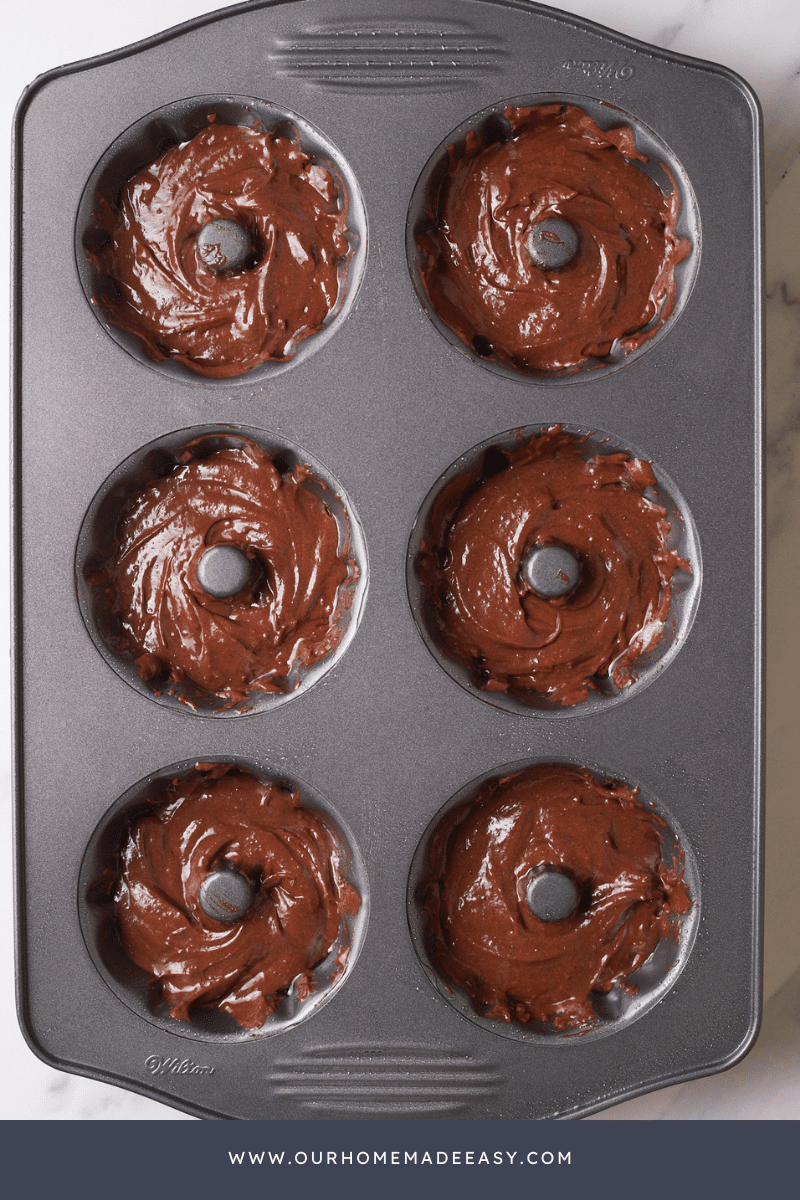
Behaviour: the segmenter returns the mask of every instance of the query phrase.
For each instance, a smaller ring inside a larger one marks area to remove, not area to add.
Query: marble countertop
[[[797,1119],[800,1115],[800,917],[796,879],[800,842],[800,804],[796,795],[800,768],[800,637],[797,633],[797,598],[800,594],[800,243],[797,232],[800,209],[800,5],[790,0],[590,0],[564,0],[558,7],[660,47],[729,66],[751,84],[761,100],[765,125],[767,377],[767,804],[764,985],[765,1009],[761,1037],[748,1058],[724,1074],[663,1089],[604,1111],[591,1120],[656,1119]],[[6,44],[2,90],[3,171],[8,170],[11,113],[22,88],[38,74],[60,64],[110,51],[222,6],[207,0],[138,0],[132,5],[109,5],[106,0],[29,0],[3,19]],[[10,832],[1,840],[0,965],[4,980],[0,1019],[0,1118],[79,1120],[114,1119],[194,1119],[158,1103],[108,1085],[56,1072],[33,1056],[19,1033],[13,1009]],[[10,830],[11,784],[8,685],[0,693],[0,768],[6,832]],[[8,567],[0,573],[0,603],[8,611]],[[7,228],[9,186],[6,180],[1,198]],[[0,480],[3,504],[9,487]],[[8,654],[0,657],[5,674]]]

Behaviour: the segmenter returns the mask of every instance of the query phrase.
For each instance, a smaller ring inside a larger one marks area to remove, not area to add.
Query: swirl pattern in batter
[[[337,303],[344,266],[350,252],[347,236],[347,206],[330,171],[312,160],[288,135],[212,122],[188,142],[171,148],[128,181],[115,204],[98,195],[96,222],[107,243],[90,257],[100,274],[114,282],[95,298],[112,324],[138,338],[153,361],[176,360],[197,374],[212,377],[237,377],[265,361],[285,361],[293,357],[301,340],[319,330]],[[211,270],[198,251],[198,236],[206,225],[218,220],[237,222],[248,234],[254,254],[241,270]]]
[[[668,545],[670,526],[666,510],[644,494],[657,483],[650,464],[625,452],[591,453],[584,439],[555,426],[510,449],[494,447],[484,455],[482,467],[460,474],[445,485],[434,502],[416,566],[425,594],[426,619],[433,638],[447,656],[468,668],[474,685],[486,691],[510,693],[528,705],[571,706],[583,702],[591,692],[607,690],[609,677],[618,690],[633,683],[635,660],[659,644],[669,613],[675,569],[690,571],[690,564]],[[522,567],[527,555],[540,546],[563,546],[575,557],[581,570],[576,587],[566,595],[548,598],[533,591]]]
[[[312,472],[301,465],[282,473],[266,452],[249,440],[238,436],[235,445],[209,452],[204,437],[186,446],[181,462],[171,474],[147,486],[123,508],[110,552],[88,582],[101,593],[104,610],[121,623],[120,650],[134,660],[140,675],[157,691],[166,683],[191,682],[203,698],[217,696],[228,708],[245,701],[252,692],[279,693],[299,685],[298,671],[325,658],[338,647],[351,598],[343,583],[357,579],[359,569],[346,545],[340,552],[338,523],[323,499],[304,484]],[[198,567],[208,548],[232,545],[250,561],[250,579],[236,595],[215,598],[198,581]]]
[[[665,823],[637,800],[637,790],[617,780],[600,780],[586,770],[557,763],[540,765],[484,783],[475,796],[446,815],[431,837],[421,894],[426,914],[428,953],[446,978],[467,992],[479,1014],[504,1021],[541,1022],[557,1030],[582,1030],[597,1023],[592,994],[606,994],[646,962],[662,939],[677,940],[678,919],[692,907],[684,882],[682,852],[667,867],[663,860],[661,831]],[[579,898],[576,909],[563,920],[541,920],[527,903],[527,882],[541,867],[564,873],[574,882]]]
[[[463,153],[450,146],[448,170],[436,196],[430,228],[417,235],[422,282],[433,309],[467,346],[484,358],[498,360],[519,369],[536,372],[571,372],[588,363],[601,367],[617,338],[627,354],[654,335],[673,310],[676,292],[675,266],[691,253],[691,243],[675,233],[681,201],[675,184],[667,197],[635,161],[648,161],[637,149],[632,131],[625,126],[602,131],[585,111],[564,103],[505,109],[511,132],[505,141],[468,132]],[[549,218],[566,221],[577,235],[578,249],[570,261],[556,269],[541,269],[530,256],[529,239],[537,224]]]
[[[357,913],[361,899],[344,875],[338,840],[322,814],[303,805],[301,796],[285,784],[265,783],[231,764],[199,763],[192,778],[171,781],[150,812],[133,822],[123,849],[114,898],[117,925],[122,945],[131,960],[153,977],[172,1017],[188,1021],[194,1007],[215,1008],[232,1016],[244,1029],[259,1029],[278,1005],[280,995],[293,985],[300,1001],[314,992],[313,970],[339,942],[344,916]],[[202,880],[219,869],[238,871],[250,881],[255,895],[242,919],[227,923],[209,917],[199,901]],[[350,949],[344,936],[336,958],[336,971],[342,973]]]

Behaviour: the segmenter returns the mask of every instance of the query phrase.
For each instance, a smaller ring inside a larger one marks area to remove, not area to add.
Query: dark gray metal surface
[[[563,547],[542,545],[533,547],[523,560],[522,572],[528,584],[538,595],[549,598],[567,595],[574,590],[580,579],[580,563],[572,552]]]
[[[761,258],[760,132],[757,103],[745,84],[726,70],[659,51],[537,5],[505,0],[398,0],[388,17],[377,0],[336,4],[308,0],[225,11],[126,51],[45,75],[25,95],[18,114],[16,153],[15,405],[18,917],[21,1021],[32,1048],[53,1065],[133,1088],[200,1115],[248,1118],[576,1117],[653,1087],[721,1069],[745,1053],[757,1030],[760,986],[761,736],[760,616]],[[406,549],[418,510],[433,483],[462,453],[511,429],[557,421],[607,432],[656,461],[676,484],[693,515],[703,553],[703,591],[693,629],[665,671],[626,703],[561,722],[483,704],[440,669],[417,633],[405,586]],[[139,448],[173,431],[212,424],[256,427],[268,442],[297,444],[334,474],[359,512],[370,558],[370,590],[357,633],[339,662],[310,689],[269,711],[223,720],[168,709],[125,683],[99,655],[83,623],[74,585],[75,548],[83,519],[102,481]],[[473,114],[513,97],[568,93],[589,109],[601,100],[632,114],[668,146],[690,181],[703,230],[699,269],[682,313],[643,357],[578,384],[521,380],[485,370],[448,344],[418,303],[406,259],[406,216],[417,179],[436,147]],[[133,122],[184,97],[257,96],[307,119],[336,147],[360,185],[368,220],[368,259],[357,301],[325,345],[278,374],[212,385],[154,370],[125,351],[100,325],[86,300],[74,257],[75,215],[96,162]],[[587,763],[641,784],[676,820],[696,858],[703,901],[696,941],[678,981],[649,1012],[607,1036],[523,1044],[464,1017],[431,986],[415,954],[406,919],[406,884],[417,843],[438,809],[469,782],[510,762],[545,758]],[[365,860],[372,908],[361,954],[340,990],[306,1020],[268,1038],[209,1040],[148,1021],[111,991],[83,943],[78,911],[79,871],[93,829],[128,788],[171,763],[223,757],[250,760],[309,785],[341,814]]]
[[[254,249],[248,233],[240,223],[227,219],[219,219],[208,223],[200,232],[197,239],[198,251],[205,264],[214,272],[237,271],[243,269],[254,254]]]

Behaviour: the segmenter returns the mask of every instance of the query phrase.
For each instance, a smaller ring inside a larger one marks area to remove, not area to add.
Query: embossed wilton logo
[[[629,80],[635,73],[635,67],[629,64],[612,63],[601,60],[568,60],[563,63],[563,68],[569,70],[578,70],[588,77],[624,81]]]
[[[170,1058],[163,1058],[157,1055],[150,1055],[145,1061],[145,1067],[151,1074],[156,1075],[174,1074],[179,1075],[209,1075],[214,1074],[215,1068],[211,1066],[202,1066],[188,1059]]]

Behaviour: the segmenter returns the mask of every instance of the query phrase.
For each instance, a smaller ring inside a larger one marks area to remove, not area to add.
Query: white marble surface
[[[619,1105],[591,1119],[715,1119],[736,1120],[800,1118],[800,917],[796,879],[800,844],[800,735],[800,639],[797,616],[800,576],[800,248],[797,232],[800,212],[800,3],[790,0],[565,0],[557,6],[653,44],[732,67],[756,89],[764,110],[767,217],[767,298],[768,688],[765,991],[766,1008],[762,1036],[751,1055],[728,1073],[669,1088]],[[83,1120],[112,1119],[191,1119],[165,1106],[108,1085],[62,1074],[40,1063],[27,1048],[15,1024],[12,981],[9,685],[4,681],[0,698],[0,780],[5,832],[0,841],[0,963],[4,984],[0,998],[0,1118]],[[7,171],[11,113],[22,88],[38,74],[56,65],[108,51],[222,6],[207,0],[145,0],[113,5],[106,0],[29,0],[4,15],[4,68],[0,82],[3,109],[1,162]],[[8,610],[6,557],[0,577],[0,602]],[[8,181],[0,192],[3,222],[7,229]],[[0,478],[0,495],[4,504],[9,486]],[[8,280],[0,280],[3,295],[8,295]],[[0,352],[6,354],[7,338],[1,339]],[[0,658],[6,676],[8,654]]]

